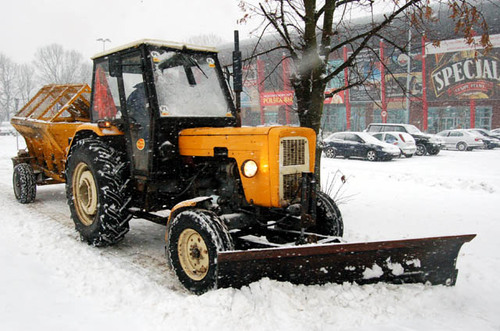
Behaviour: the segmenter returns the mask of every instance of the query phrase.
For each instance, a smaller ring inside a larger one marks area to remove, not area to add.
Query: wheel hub
[[[94,221],[94,217],[97,213],[98,201],[97,186],[93,174],[85,163],[80,163],[76,168],[73,177],[73,193],[76,210],[82,223],[87,226],[91,225]]]
[[[192,229],[185,229],[180,235],[178,243],[178,254],[181,265],[184,271],[191,279],[199,281],[203,279],[208,272],[209,266],[209,256],[207,247],[205,242],[201,235],[196,231]]]

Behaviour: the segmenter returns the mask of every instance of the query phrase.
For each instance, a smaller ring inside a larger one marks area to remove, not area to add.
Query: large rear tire
[[[213,213],[209,211],[200,209],[194,209],[181,212],[169,223],[168,228],[167,243],[168,259],[173,270],[182,284],[190,291],[197,294],[201,294],[216,287],[216,275],[217,253],[234,249],[232,239],[226,227],[220,219]]]
[[[14,166],[13,177],[13,185],[14,193],[16,198],[20,203],[25,204],[30,203],[34,201],[36,196],[36,181],[34,173],[32,168],[29,164],[25,163],[21,163]]]
[[[67,200],[76,229],[80,234],[83,240],[94,246],[107,246],[121,241],[129,230],[129,222],[131,215],[126,208],[130,200],[130,195],[125,185],[128,173],[128,163],[123,154],[109,146],[104,142],[96,139],[88,138],[77,141],[71,149],[66,168],[66,190]]]

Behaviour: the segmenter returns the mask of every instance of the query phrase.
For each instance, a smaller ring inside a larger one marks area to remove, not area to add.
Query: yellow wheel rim
[[[73,194],[75,207],[80,220],[85,226],[90,226],[94,221],[94,217],[97,212],[98,201],[97,186],[93,175],[88,166],[84,163],[79,163],[74,172],[72,180],[73,186]]]
[[[196,281],[202,280],[207,275],[209,267],[209,256],[206,244],[201,235],[196,231],[192,229],[185,229],[181,234],[178,241],[178,254],[181,265],[186,275]]]

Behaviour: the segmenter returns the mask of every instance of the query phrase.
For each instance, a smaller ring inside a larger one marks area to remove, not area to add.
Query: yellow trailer
[[[67,84],[63,85],[47,85],[41,88],[38,92],[11,120],[12,126],[26,139],[27,151],[19,151],[17,156],[13,158],[14,167],[20,164],[29,164],[33,170],[38,185],[65,182],[64,173],[66,158],[71,137],[73,137],[78,126],[90,121],[90,98],[91,88],[86,84]]]

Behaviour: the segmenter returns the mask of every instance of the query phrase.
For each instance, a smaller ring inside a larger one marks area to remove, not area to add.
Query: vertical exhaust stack
[[[243,89],[242,86],[242,57],[241,52],[239,49],[239,31],[235,29],[234,34],[234,40],[233,63],[233,89],[235,93],[235,104],[237,116],[237,126],[241,127],[241,93]]]

